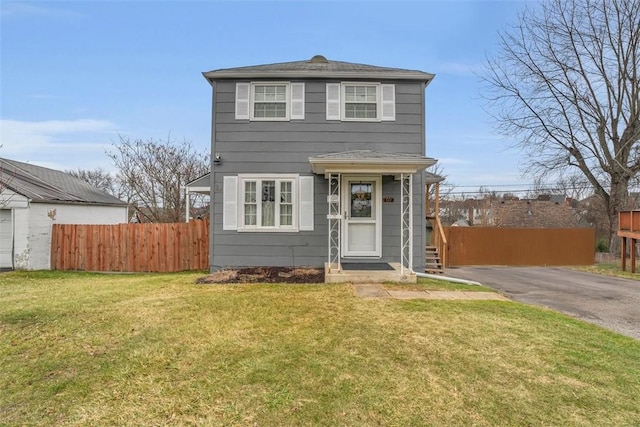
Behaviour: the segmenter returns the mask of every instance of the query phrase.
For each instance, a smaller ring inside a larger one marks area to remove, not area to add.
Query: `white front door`
[[[345,257],[356,256],[370,256],[381,257],[381,178],[373,176],[343,176],[342,202],[343,210],[343,244],[342,252]]]

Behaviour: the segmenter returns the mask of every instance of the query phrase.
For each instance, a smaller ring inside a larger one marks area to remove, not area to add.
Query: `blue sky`
[[[481,185],[502,191],[508,183],[520,188],[533,180],[521,178],[519,152],[507,149],[509,141],[494,133],[480,97],[480,81],[474,73],[497,47],[497,32],[515,22],[519,10],[536,3],[523,0],[499,1],[472,0],[432,1],[225,1],[1,1],[0,6],[0,156],[59,169],[94,168],[114,169],[105,153],[120,134],[133,138],[188,139],[199,150],[209,150],[210,132],[211,88],[200,73],[214,69],[308,59],[317,53],[334,60],[420,70],[437,74],[427,89],[427,155],[439,159],[450,184],[456,185],[459,191],[471,191]]]

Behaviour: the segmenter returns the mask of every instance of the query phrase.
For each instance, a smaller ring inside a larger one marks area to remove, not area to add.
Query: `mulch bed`
[[[324,283],[324,270],[319,268],[299,267],[294,268],[290,267],[248,267],[236,269],[225,269],[197,279],[196,283],[201,284],[225,284],[248,283],[290,283],[294,284],[301,283]]]

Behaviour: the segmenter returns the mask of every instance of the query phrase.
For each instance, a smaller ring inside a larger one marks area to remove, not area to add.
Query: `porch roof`
[[[435,164],[438,160],[417,154],[397,153],[386,153],[373,150],[354,150],[342,152],[324,154],[308,158],[313,172],[318,174],[343,173],[368,173],[399,176],[401,174],[412,174],[423,170]]]
[[[210,184],[211,174],[207,172],[206,174],[186,184],[186,188],[188,192],[204,194],[210,194]]]

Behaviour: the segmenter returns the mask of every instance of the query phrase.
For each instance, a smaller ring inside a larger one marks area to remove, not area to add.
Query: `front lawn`
[[[29,273],[0,273],[0,425],[252,425],[261,426],[308,425],[476,425],[480,426],[567,425],[640,425],[640,342],[553,312],[513,302],[358,299],[349,285],[195,285],[197,274],[149,275],[109,275],[47,272]]]

